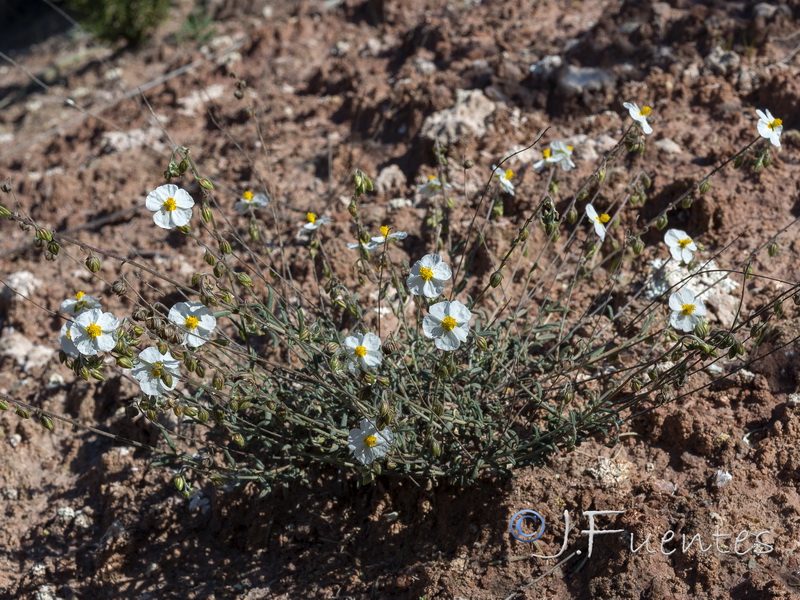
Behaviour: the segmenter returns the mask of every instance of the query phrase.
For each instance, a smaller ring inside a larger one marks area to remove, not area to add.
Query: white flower
[[[498,178],[500,184],[504,191],[513,196],[515,195],[514,186],[511,180],[514,176],[513,170],[509,169],[504,171],[500,168],[492,164],[492,166],[494,177]]]
[[[430,298],[436,298],[441,294],[445,286],[445,282],[451,278],[452,274],[451,268],[442,259],[440,255],[436,254],[429,254],[416,261],[412,268],[409,276],[406,282],[410,292],[414,295],[420,295]]]
[[[651,112],[651,108],[648,106],[644,106],[640,109],[637,104],[626,102],[622,104],[628,110],[631,117],[641,125],[642,129],[645,134],[651,134],[653,131],[646,118]]]
[[[306,215],[307,221],[302,227],[306,230],[310,231],[319,228],[323,224],[327,223],[331,221],[331,219],[326,217],[318,217],[314,212],[308,212]]]
[[[670,253],[673,259],[688,264],[692,261],[693,252],[697,251],[697,247],[693,241],[683,230],[671,229],[666,232],[664,239],[670,250]]]
[[[120,325],[118,318],[110,313],[105,313],[98,309],[92,309],[81,312],[71,323],[68,336],[81,354],[89,356],[95,355],[102,351],[110,351],[115,347],[117,340],[116,328]]]
[[[387,241],[398,240],[402,240],[406,238],[408,234],[404,231],[400,231],[393,233],[389,233],[390,228],[385,225],[380,227],[381,236],[372,237],[371,241],[376,244],[382,244]]]
[[[370,464],[376,460],[386,455],[393,440],[393,432],[389,429],[385,427],[382,431],[378,431],[374,424],[367,419],[361,419],[360,428],[355,428],[350,430],[348,438],[348,447],[358,461],[366,465]]]
[[[355,243],[349,243],[347,248],[354,249],[358,249],[362,248],[368,252],[372,251],[381,246],[381,244],[374,241],[370,241],[366,243],[359,241]]]
[[[154,212],[153,219],[156,225],[162,228],[168,229],[187,225],[191,218],[194,201],[188,192],[173,184],[168,184],[159,187],[148,195],[146,199],[146,208]]]
[[[564,172],[569,171],[576,166],[571,157],[573,152],[573,147],[561,141],[555,141],[550,143],[550,147],[543,150],[542,154],[543,158],[534,164],[533,167],[537,172],[540,172],[550,165],[559,164]]]
[[[603,243],[606,233],[605,223],[610,220],[610,216],[604,213],[599,215],[591,204],[587,204],[585,211],[587,216],[593,224],[596,233]]]
[[[760,110],[756,110],[759,120],[757,126],[758,131],[761,136],[770,140],[770,141],[773,146],[780,147],[780,137],[783,128],[782,124],[782,120],[778,118],[774,118],[769,110],[762,111]]]
[[[216,319],[211,310],[199,302],[181,302],[174,305],[168,313],[168,319],[177,326],[183,335],[183,343],[191,347],[198,347],[206,343],[216,326]]]
[[[100,298],[85,295],[83,291],[78,291],[73,298],[68,298],[61,303],[60,310],[71,315],[76,315],[86,310],[90,309],[101,308],[101,302]]]
[[[438,349],[447,351],[456,350],[462,342],[465,342],[470,329],[469,325],[472,315],[468,308],[457,301],[443,301],[431,306],[428,313],[423,320],[423,331],[426,337],[432,338]]]
[[[268,197],[264,194],[259,193],[255,195],[250,191],[245,191],[243,194],[241,199],[235,203],[234,208],[238,214],[243,215],[247,214],[248,211],[262,208],[266,206],[269,201]]]
[[[443,187],[440,180],[434,175],[429,175],[427,182],[418,186],[418,191],[430,197],[434,195],[442,189],[448,190],[454,188],[450,183],[445,183]]]
[[[176,377],[179,373],[179,362],[168,352],[163,354],[155,347],[151,347],[142,351],[134,363],[132,374],[139,382],[142,392],[149,396],[159,397],[176,387],[177,381]],[[161,376],[166,372],[173,376],[171,385],[167,387]]]
[[[702,300],[696,297],[691,291],[685,289],[671,294],[669,301],[669,307],[673,311],[670,318],[670,325],[677,329],[688,333],[693,331],[696,325],[700,322],[702,317],[706,315],[706,309]]]
[[[344,341],[345,350],[351,361],[349,365],[351,372],[355,372],[359,369],[363,371],[368,371],[373,369],[380,365],[382,361],[381,341],[379,337],[372,333],[349,335]]]
[[[72,324],[72,321],[65,321],[61,328],[59,341],[61,350],[68,355],[74,357],[78,357],[80,353],[71,338],[70,328]]]

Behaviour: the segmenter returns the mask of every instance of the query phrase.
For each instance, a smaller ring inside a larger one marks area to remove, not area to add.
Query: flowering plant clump
[[[555,140],[535,168],[558,165],[570,175],[561,183],[554,168],[538,193],[519,200],[512,215],[493,221],[499,190],[514,196],[513,172],[493,166],[491,179],[480,193],[440,199],[452,187],[433,176],[419,190],[424,197],[409,210],[422,219],[412,235],[383,224],[374,236],[365,224],[380,218],[391,224],[386,206],[363,198],[374,191],[371,179],[359,169],[353,174],[351,195],[325,218],[309,211],[298,233],[296,204],[245,193],[237,204],[216,201],[214,184],[200,173],[187,148],[174,149],[164,177],[193,179],[198,186],[199,218],[189,227],[195,200],[173,182],[154,189],[145,200],[156,226],[185,235],[180,261],[190,272],[174,276],[140,258],[89,247],[85,241],[48,230],[27,217],[0,206],[0,216],[34,232],[34,245],[54,261],[64,243],[85,254],[84,264],[99,285],[121,299],[113,312],[104,312],[99,297],[80,292],[60,305],[59,355],[61,362],[84,380],[116,378],[128,416],[142,418],[164,441],[151,449],[175,470],[175,487],[199,508],[201,495],[185,479],[192,475],[217,483],[254,484],[264,492],[308,480],[324,466],[358,474],[365,483],[384,473],[411,479],[444,479],[464,486],[484,476],[505,476],[594,438],[612,440],[628,418],[710,385],[706,369],[724,353],[732,365],[745,366],[765,355],[758,350],[800,292],[800,285],[788,285],[771,297],[743,299],[728,292],[752,275],[760,250],[773,257],[783,230],[724,269],[725,253],[710,255],[683,230],[668,228],[671,213],[706,193],[715,174],[730,164],[741,168],[746,153],[755,153],[754,170],[769,167],[769,145],[758,138],[651,212],[639,209],[652,192],[653,175],[635,163],[650,132],[649,108],[625,103],[636,122],[581,180],[574,171],[571,146]],[[783,125],[768,112],[760,113],[759,133],[776,146]],[[49,429],[59,415],[13,398],[18,415],[36,414]],[[582,205],[593,232],[578,223]],[[445,169],[446,151],[436,149],[440,169]],[[225,189],[242,189],[242,182],[226,181]],[[615,235],[607,237],[613,213]],[[320,198],[302,199],[314,206]]]

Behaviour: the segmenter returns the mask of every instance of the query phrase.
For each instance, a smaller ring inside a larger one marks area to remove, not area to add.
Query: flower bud
[[[502,283],[503,277],[502,273],[498,270],[491,275],[490,282],[491,287],[496,288]]]
[[[630,384],[632,391],[637,392],[641,390],[643,386],[642,387],[642,382],[638,379],[632,379],[630,383]]]
[[[90,374],[92,378],[98,381],[105,382],[106,378],[101,374],[99,370],[95,369],[91,369]]]
[[[133,404],[131,404],[126,407],[125,411],[126,415],[129,419],[132,419],[138,416],[140,412],[138,407]]]
[[[212,253],[207,250],[206,250],[204,254],[204,260],[208,265],[213,267],[216,263],[216,259]],[[193,279],[192,285],[196,285],[196,284]],[[194,274],[198,276],[198,282],[199,280],[199,274]]]
[[[432,439],[431,444],[431,450],[432,454],[436,457],[440,457],[442,452],[441,447],[438,441]]]
[[[200,408],[198,411],[197,415],[197,419],[202,423],[207,423],[209,419],[210,416],[207,410]]]
[[[640,256],[643,253],[645,246],[643,242],[638,235],[631,243],[632,250],[636,256]]]
[[[488,350],[488,344],[487,340],[483,337],[475,335],[475,341],[476,345],[480,351],[485,352]]]
[[[668,218],[666,214],[662,214],[657,218],[656,222],[656,226],[659,230],[663,230],[668,224]]]
[[[47,251],[54,257],[58,255],[60,251],[60,247],[61,247],[59,243],[55,241],[50,241],[47,245]]]
[[[744,156],[740,154],[740,155],[736,156],[733,163],[733,167],[737,169],[742,167],[744,162]]]
[[[116,361],[117,366],[127,369],[133,369],[133,363],[131,359],[127,357],[122,356],[117,358]]]
[[[707,336],[709,332],[709,328],[708,324],[705,320],[701,320],[694,326],[694,334],[699,338],[703,339]]]
[[[12,188],[11,189],[11,185],[7,182],[5,182],[0,189],[5,193],[10,193]]]
[[[234,443],[240,447],[244,447],[245,446],[245,442],[244,438],[242,434],[237,432],[232,437],[232,439],[233,443]]]
[[[201,214],[202,218],[205,223],[210,223],[213,219],[213,214],[210,206],[205,202],[201,206]]]
[[[435,415],[440,416],[442,415],[444,411],[444,407],[442,403],[437,401],[432,405],[432,410]]]
[[[219,250],[223,254],[228,255],[232,253],[232,249],[231,244],[226,240],[221,237],[218,241]]]
[[[250,220],[248,226],[248,234],[251,240],[255,242],[259,241],[260,235],[259,229],[256,220]]]
[[[0,400],[0,411],[6,411],[8,410],[8,406],[4,401]]]
[[[754,277],[754,270],[750,264],[748,264],[745,270],[745,278],[749,279]]]
[[[95,255],[91,254],[85,259],[85,265],[89,271],[93,273],[97,273],[101,268],[101,262]]]
[[[680,205],[682,208],[687,209],[691,207],[693,203],[694,199],[691,195],[688,195],[681,200]]]
[[[529,236],[529,231],[526,229],[521,229],[518,238],[520,242],[525,242]]]
[[[572,208],[567,212],[566,216],[567,220],[570,224],[574,224],[577,222],[578,216],[577,210],[574,208]]]
[[[385,376],[381,376],[376,378],[377,383],[383,387],[387,387],[388,388],[391,384],[391,382],[389,378]]]
[[[214,189],[214,187],[212,183],[209,179],[205,178],[200,178],[202,179],[198,180],[198,184],[203,188],[210,191]]]
[[[240,272],[236,274],[236,276],[240,284],[245,287],[251,287],[253,284],[252,280],[246,273]]]
[[[54,424],[51,418],[46,415],[41,414],[39,419],[40,424],[46,429],[50,431],[54,431]]]
[[[173,479],[173,484],[175,488],[179,491],[183,490],[185,485],[185,481],[183,477],[179,475],[176,475]]]
[[[769,244],[768,249],[768,253],[770,257],[775,257],[779,251],[779,247],[777,243],[773,241]]]
[[[212,379],[212,386],[218,391],[223,389],[224,385],[224,377],[220,371],[216,371]]]
[[[127,291],[125,281],[121,278],[114,281],[111,288],[114,293],[118,296],[123,296]]]
[[[348,206],[348,211],[350,215],[354,218],[358,218],[358,207],[355,201],[351,201]]]
[[[605,167],[603,167],[597,171],[596,176],[597,180],[600,182],[604,181],[605,178],[607,173]]]
[[[702,195],[706,193],[711,187],[711,183],[708,179],[704,179],[699,185],[698,190],[699,194]]]
[[[216,278],[221,278],[223,275],[225,271],[225,265],[221,262],[216,264],[212,270]]]
[[[374,374],[370,373],[365,373],[363,377],[364,382],[368,385],[372,385],[376,382],[376,378]]]
[[[17,407],[15,411],[15,412],[19,417],[23,419],[27,419],[31,417],[29,411],[21,407]]]
[[[11,212],[6,208],[4,206],[0,206],[0,217],[7,217],[11,216]]]
[[[204,365],[202,363],[198,363],[196,366],[195,371],[196,375],[201,378],[204,378],[206,373],[206,369]]]

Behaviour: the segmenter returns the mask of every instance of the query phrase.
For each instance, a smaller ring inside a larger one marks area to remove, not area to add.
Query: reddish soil
[[[643,157],[624,164],[654,172],[647,217],[756,135],[755,108],[768,108],[784,122],[783,145],[769,168],[755,174],[725,168],[702,199],[672,215],[671,225],[691,232],[731,267],[800,214],[800,76],[800,1],[774,3],[617,0],[558,2],[314,1],[295,3],[223,0],[210,3],[217,32],[208,46],[175,39],[190,7],[182,4],[145,47],[134,51],[102,47],[83,35],[60,33],[23,49],[6,50],[17,64],[0,64],[0,175],[13,189],[0,202],[48,227],[126,256],[146,253],[164,273],[186,280],[199,257],[186,237],[155,231],[142,198],[159,183],[171,143],[185,145],[217,187],[217,199],[229,209],[244,189],[267,190],[285,206],[274,229],[292,240],[307,210],[333,217],[326,250],[340,268],[352,261],[345,245],[353,236],[347,216],[348,178],[356,166],[381,184],[362,208],[371,225],[390,221],[411,234],[400,253],[411,262],[426,248],[423,208],[390,208],[390,199],[412,197],[416,186],[437,170],[432,144],[421,135],[426,116],[453,106],[461,90],[480,90],[492,106],[483,131],[461,136],[448,146],[450,179],[472,194],[488,177],[490,165],[551,127],[543,141],[575,139],[577,169],[561,177],[565,188],[589,174],[607,136],[617,140],[629,122],[622,101],[651,105],[654,130]],[[466,489],[381,479],[363,488],[350,476],[323,471],[313,483],[259,500],[253,490],[204,487],[211,510],[192,510],[170,485],[172,474],[143,452],[61,424],[52,433],[9,412],[0,415],[0,595],[4,598],[470,598],[646,598],[763,600],[795,597],[800,586],[800,473],[797,345],[792,343],[732,378],[630,421],[613,449],[593,440],[539,468],[523,468],[513,481],[491,481]],[[80,286],[91,285],[113,309],[131,310],[107,289],[119,271],[110,265],[90,280],[75,249],[51,263],[29,244],[31,235],[4,221],[0,226],[2,278],[29,270],[40,282],[30,293],[37,306],[13,297],[0,302],[1,343],[18,332],[48,349],[57,347],[59,302]],[[77,381],[52,355],[39,361],[33,348],[21,358],[0,357],[0,391],[138,441],[155,442],[159,436],[141,420],[131,424],[123,409],[136,390],[129,381],[112,378],[102,385]],[[582,511],[617,510],[624,514],[598,518],[598,527],[626,531],[596,537],[589,558],[586,537],[572,532],[563,564],[523,590],[557,561],[522,557],[558,551],[565,509],[579,529],[589,528]],[[755,264],[758,273],[790,282],[800,281],[800,239],[793,227],[780,237],[781,252],[771,260],[763,250]],[[573,66],[600,70],[595,82],[576,90],[529,66],[552,54]],[[526,507],[541,512],[548,524],[543,543],[523,544],[509,535],[509,517]],[[504,218],[492,222],[486,238],[505,245],[526,216],[510,203]],[[526,162],[514,160],[518,200],[541,196],[543,183]],[[786,286],[760,277],[746,283],[746,296],[754,301]],[[794,305],[787,308],[774,347],[793,339],[799,329]],[[695,536],[722,547],[682,552],[680,535]],[[672,555],[659,551],[666,531],[676,531]],[[631,532],[637,547],[650,534],[651,550],[631,551]],[[234,98],[236,77],[247,83],[242,100]],[[733,475],[728,485],[716,485],[718,470]],[[660,237],[647,236],[649,258]],[[464,175],[464,158],[477,165]]]

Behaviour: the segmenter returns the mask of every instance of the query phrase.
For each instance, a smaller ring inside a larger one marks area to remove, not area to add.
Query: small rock
[[[726,76],[738,68],[741,60],[739,56],[735,53],[730,51],[726,51],[719,47],[715,47],[705,59],[705,65],[714,75]]]
[[[81,511],[76,514],[74,521],[74,527],[85,530],[92,527],[92,520],[88,515]]]
[[[676,485],[672,482],[661,479],[658,480],[654,481],[652,485],[654,490],[665,493],[672,494],[676,491]]]
[[[731,474],[727,471],[723,470],[718,470],[715,472],[714,485],[715,487],[720,488],[727,486],[731,482],[733,478]]]
[[[394,198],[389,200],[388,204],[390,208],[397,210],[402,208],[409,207],[413,205],[412,201],[407,198],[400,197]]]
[[[796,407],[800,405],[800,393],[793,393],[788,395],[787,400],[787,404],[791,407]]]
[[[23,300],[22,296],[29,297],[42,285],[41,280],[36,277],[31,271],[24,270],[12,273],[6,278],[6,282],[0,293],[1,301],[3,304]]]
[[[38,367],[42,366],[48,362],[55,352],[54,348],[38,345],[32,342],[25,336],[12,328],[5,328],[0,335],[0,356],[11,358],[26,372]]]
[[[48,584],[46,584],[39,587],[39,588],[32,598],[35,600],[60,600],[56,595],[53,586]]]
[[[764,2],[756,4],[753,8],[753,16],[757,18],[759,17],[768,19],[772,17],[778,11],[778,7]]]
[[[680,146],[673,140],[669,138],[664,138],[655,142],[655,146],[659,149],[658,150],[666,154],[680,154],[682,150]]]
[[[2,489],[2,494],[3,498],[10,501],[14,501],[18,500],[19,496],[18,489],[6,487]]]
[[[381,194],[385,194],[393,190],[401,190],[406,187],[407,180],[405,175],[398,165],[389,165],[379,173],[374,182],[376,191]]]
[[[58,520],[64,523],[68,523],[72,521],[75,517],[75,512],[72,508],[68,507],[62,507],[57,510],[57,516]]]
[[[12,434],[8,439],[8,443],[14,448],[16,449],[20,444],[22,440],[22,439],[21,435],[17,434]]]
[[[474,90],[466,91],[460,90],[456,97],[461,99],[451,108],[436,112],[428,116],[423,123],[420,136],[433,142],[438,138],[441,143],[447,146],[453,145],[459,140],[466,137],[481,137],[486,133],[488,120],[495,110],[496,104],[487,98],[481,90]]]
[[[538,80],[543,81],[552,81],[555,77],[556,74],[563,64],[563,60],[561,56],[557,55],[549,55],[530,65],[529,70],[532,76]]]
[[[434,73],[438,70],[434,62],[431,61],[422,57],[417,57],[413,62],[414,66],[421,75],[426,75]]]
[[[604,90],[613,84],[613,79],[608,71],[601,69],[585,67],[578,67],[570,65],[560,70],[557,84],[559,89],[565,96],[569,97],[580,96],[588,92],[599,92]]]

